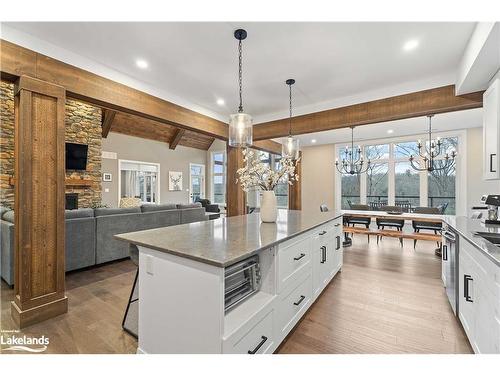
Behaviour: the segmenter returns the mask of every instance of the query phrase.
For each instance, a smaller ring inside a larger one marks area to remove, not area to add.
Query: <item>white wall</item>
[[[102,173],[112,173],[112,182],[102,182],[102,203],[110,207],[117,207],[119,202],[118,191],[118,159],[157,163],[160,163],[160,203],[187,203],[189,200],[189,180],[189,164],[192,163],[207,165],[207,151],[201,150],[181,146],[177,146],[175,150],[171,150],[167,143],[155,141],[114,133],[110,133],[107,138],[102,140],[102,150],[117,153],[117,159],[109,159],[103,158],[102,163]],[[168,171],[179,171],[183,173],[183,190],[174,192],[168,190]],[[105,191],[109,188],[109,192]]]
[[[470,207],[481,205],[480,200],[481,196],[485,194],[500,194],[500,181],[490,180],[483,180],[483,136],[482,127],[480,128],[467,129],[467,208],[469,216],[470,214]]]

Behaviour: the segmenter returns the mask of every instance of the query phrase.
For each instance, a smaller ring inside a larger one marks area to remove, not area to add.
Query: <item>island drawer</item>
[[[282,291],[303,275],[307,273],[311,274],[311,250],[312,242],[310,237],[304,237],[292,243],[286,243],[279,246],[278,257],[278,292]]]
[[[288,334],[307,309],[311,303],[312,297],[312,279],[311,274],[301,279],[295,284],[282,293],[278,302],[277,313],[277,326],[276,337],[283,338]]]
[[[262,318],[255,323],[252,327],[245,331],[234,335],[228,340],[223,342],[223,353],[232,354],[262,354],[271,353],[274,347],[273,326],[273,309]]]

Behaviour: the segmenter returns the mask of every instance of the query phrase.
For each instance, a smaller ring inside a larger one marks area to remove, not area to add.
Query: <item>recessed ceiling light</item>
[[[311,142],[311,143],[315,143],[318,141],[316,139],[312,139]]]
[[[216,100],[216,102],[219,106],[223,106],[225,104],[225,100],[221,98],[220,98]]]
[[[137,59],[136,62],[137,67],[142,68],[140,69],[144,69],[148,68],[148,62],[145,60],[141,59]]]
[[[386,131],[388,132],[386,133],[390,134],[394,133],[394,130],[390,129]]]
[[[413,50],[418,47],[419,43],[420,42],[416,39],[411,39],[413,40],[409,40],[403,45],[403,49],[406,51],[410,51]]]

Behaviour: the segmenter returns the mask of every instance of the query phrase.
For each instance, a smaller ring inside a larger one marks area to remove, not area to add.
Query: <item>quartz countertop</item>
[[[115,238],[140,246],[214,265],[220,267],[226,267],[250,256],[262,250],[294,237],[337,218],[343,215],[340,211],[321,212],[317,209],[313,211],[278,210],[278,218],[276,223],[262,223],[258,213],[179,225],[115,235]]]
[[[476,232],[487,232],[500,234],[500,226],[496,225],[487,225],[481,222],[481,219],[473,219],[462,216],[445,216],[444,221],[456,231],[460,235],[482,252],[488,258],[498,266],[500,266],[500,247],[495,245],[479,236],[475,235]]]

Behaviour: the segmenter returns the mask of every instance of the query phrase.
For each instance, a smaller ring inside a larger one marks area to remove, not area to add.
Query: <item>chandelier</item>
[[[285,81],[289,88],[289,130],[287,139],[283,142],[282,147],[282,156],[290,158],[293,160],[297,160],[299,157],[299,139],[292,136],[292,86],[295,82],[295,79],[289,79]]]
[[[239,102],[238,113],[230,115],[229,132],[229,146],[236,147],[248,147],[252,145],[252,119],[250,115],[243,112],[242,89],[242,42],[247,36],[247,32],[242,29],[237,29],[234,33],[234,37],[239,41],[238,46],[238,54],[239,58],[238,62]]]
[[[364,173],[368,171],[371,161],[368,159],[366,163],[365,163],[360,146],[354,147],[354,127],[351,127],[351,148],[346,147],[345,151],[343,153],[344,155],[340,163],[337,157],[335,164],[338,171],[342,174],[347,174],[351,175]]]
[[[419,139],[417,145],[418,151],[418,155],[421,159],[420,165],[416,165],[414,156],[410,154],[409,160],[412,168],[418,171],[426,171],[431,172],[436,170],[440,170],[448,168],[454,163],[455,158],[457,154],[455,150],[452,150],[450,156],[447,152],[445,153],[443,163],[438,167],[435,166],[435,159],[440,155],[442,151],[442,147],[443,143],[439,137],[435,142],[432,138],[432,125],[431,123],[433,115],[428,115],[429,121],[429,147],[422,145],[422,143]]]

